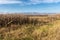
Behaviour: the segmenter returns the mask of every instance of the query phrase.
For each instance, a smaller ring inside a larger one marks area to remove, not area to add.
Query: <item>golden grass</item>
[[[39,23],[37,25],[31,24],[21,24],[23,25],[15,24],[11,24],[11,26],[5,27],[0,28],[0,40],[60,40],[60,20],[54,20],[51,22],[50,20],[50,22],[46,24],[44,23],[43,22],[44,22],[45,19],[43,18],[42,17],[43,21],[39,24],[43,23],[42,25],[38,25]],[[51,19],[47,19],[47,21],[49,20]],[[34,20],[33,19],[33,21],[34,21]]]

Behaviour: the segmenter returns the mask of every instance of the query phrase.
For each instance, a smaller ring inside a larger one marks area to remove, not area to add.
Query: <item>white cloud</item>
[[[46,3],[56,3],[60,2],[60,0],[29,0],[33,3],[32,4],[36,3],[34,4]]]
[[[18,3],[22,3],[18,1],[0,1],[0,4],[11,4]]]
[[[22,2],[21,1],[13,0],[0,0],[0,4],[13,4],[17,3],[21,4]]]
[[[30,3],[33,4],[37,4],[41,3],[41,0],[30,0]]]
[[[60,2],[60,0],[44,0],[41,2],[46,3],[53,3]]]
[[[22,3],[26,5],[29,5],[34,4],[34,5],[42,3],[56,3],[60,2],[60,0],[28,0],[31,2],[28,3],[24,2],[26,3],[22,2]]]
[[[28,5],[35,4],[46,3],[56,3],[60,2],[60,0],[27,0],[28,1],[30,2],[26,2],[26,0],[5,0],[0,0],[0,4],[13,4],[17,3],[21,5]]]

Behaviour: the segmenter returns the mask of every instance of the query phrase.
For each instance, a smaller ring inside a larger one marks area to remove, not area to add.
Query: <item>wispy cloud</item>
[[[21,1],[13,0],[0,0],[0,4],[15,4],[16,3],[21,4],[22,2]]]
[[[33,3],[31,4],[35,4],[46,3],[56,3],[60,2],[60,0],[29,0]]]
[[[46,3],[55,3],[60,2],[60,0],[44,0],[41,2]]]
[[[28,5],[35,4],[46,3],[56,3],[60,2],[60,0],[0,0],[0,4],[16,4],[17,3],[21,5]]]

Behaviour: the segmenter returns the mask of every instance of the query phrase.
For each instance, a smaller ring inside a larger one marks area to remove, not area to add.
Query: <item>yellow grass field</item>
[[[10,21],[7,22],[7,23],[2,26],[0,26],[0,40],[60,40],[60,18],[58,18],[55,14],[54,17],[51,16],[28,16],[29,20],[26,21],[26,20],[24,20],[25,18],[22,19],[23,18],[19,19],[21,17],[18,15],[19,17],[17,17],[16,15],[13,17],[13,19],[11,19],[11,20],[9,19]],[[7,19],[6,18],[4,19],[5,21],[4,22],[6,22],[6,20],[8,20],[8,17],[11,17],[11,15],[10,16],[7,16]],[[4,16],[2,16],[2,18],[0,18],[0,21],[2,21],[3,18],[4,18]],[[0,25],[4,24],[2,22],[0,22],[1,24]],[[19,20],[17,20],[15,19],[17,17],[17,19],[19,19]],[[7,24],[8,26],[5,25]],[[19,24],[19,22],[21,23]],[[10,25],[8,25],[9,23]],[[25,17],[25,16],[22,16]],[[0,16],[1,17],[1,15]],[[23,21],[25,21],[23,22]],[[6,20],[5,19],[6,19]],[[14,19],[14,20],[13,20]],[[12,20],[13,20],[13,21]],[[15,20],[16,20],[16,21]],[[23,21],[22,21],[23,20]],[[20,21],[21,21],[21,22]],[[17,22],[18,22],[18,23]],[[23,23],[22,23],[23,22]],[[24,22],[25,22],[25,23]]]

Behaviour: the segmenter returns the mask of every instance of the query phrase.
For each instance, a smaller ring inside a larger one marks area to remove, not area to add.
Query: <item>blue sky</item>
[[[60,0],[0,0],[0,12],[34,12],[47,13],[60,13]]]

